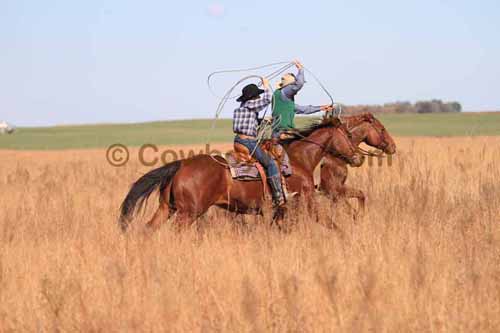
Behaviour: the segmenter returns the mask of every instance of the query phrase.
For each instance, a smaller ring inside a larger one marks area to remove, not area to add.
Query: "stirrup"
[[[274,209],[284,207],[286,204],[286,200],[284,198],[280,198],[279,202],[278,200],[273,200],[273,207]]]
[[[285,200],[287,200],[296,196],[297,194],[298,196],[298,192],[288,192],[288,188],[286,182],[286,181],[283,175],[281,175],[281,179],[282,185],[283,195],[285,198]]]

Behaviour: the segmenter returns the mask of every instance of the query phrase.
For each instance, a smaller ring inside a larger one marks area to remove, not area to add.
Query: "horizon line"
[[[15,126],[17,128],[42,128],[65,127],[90,126],[103,126],[110,125],[108,126],[129,125],[136,125],[156,123],[175,122],[198,121],[212,121],[216,118],[205,118],[201,117],[199,118],[187,118],[165,119],[142,121],[107,122],[85,123],[69,123],[46,125],[23,125],[17,126],[17,125],[5,120],[0,120],[0,122],[4,121],[11,125]],[[456,114],[470,114],[493,113],[500,113],[500,110],[482,110],[480,111],[463,111],[459,112],[435,113],[417,113],[413,112],[409,113],[379,113],[375,112],[376,115],[383,115],[387,114],[392,115],[423,115]],[[317,117],[314,115],[300,115],[301,118],[312,118]],[[219,118],[216,120],[230,120],[233,118]]]

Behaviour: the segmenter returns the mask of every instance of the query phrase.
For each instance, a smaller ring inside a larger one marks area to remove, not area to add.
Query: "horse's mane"
[[[356,126],[361,123],[368,121],[370,121],[370,119],[375,119],[375,117],[370,113],[362,113],[360,114],[348,116],[344,118],[347,127],[349,128],[353,126]]]
[[[302,139],[309,136],[314,132],[320,129],[327,128],[336,128],[342,125],[341,121],[337,118],[325,118],[320,121],[315,121],[304,127],[297,130],[293,137],[285,139],[280,141],[281,144],[287,146],[294,142]]]
[[[344,118],[346,122],[346,126],[349,128],[353,127],[351,126],[356,126],[364,122],[368,122],[375,126],[379,127],[381,129],[385,129],[384,125],[370,112],[365,112],[367,113],[363,113],[356,115],[349,116]]]

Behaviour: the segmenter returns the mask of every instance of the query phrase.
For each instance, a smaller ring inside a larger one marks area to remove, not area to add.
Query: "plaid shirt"
[[[233,120],[233,132],[236,134],[240,134],[255,137],[257,136],[258,118],[258,113],[263,110],[271,103],[272,99],[272,94],[270,90],[266,89],[264,93],[257,99],[248,101],[241,103],[240,107],[234,111]]]

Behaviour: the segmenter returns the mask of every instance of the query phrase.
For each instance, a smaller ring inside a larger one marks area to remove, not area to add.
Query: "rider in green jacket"
[[[288,157],[286,153],[279,143],[279,140],[286,138],[286,132],[292,131],[296,128],[294,119],[296,114],[313,114],[321,111],[330,112],[334,109],[332,105],[313,106],[312,105],[302,106],[295,103],[295,95],[301,90],[305,83],[304,72],[304,66],[298,61],[294,61],[298,71],[297,75],[290,73],[283,76],[278,86],[273,95],[273,131],[272,136],[274,144],[278,145],[283,153],[282,167],[282,171],[285,176],[289,176],[292,172]]]
[[[299,61],[295,61],[295,64],[298,70],[298,74],[296,75],[289,73],[283,76],[273,96],[273,138],[279,138],[282,133],[291,130],[295,129],[295,114],[311,114],[323,111],[329,112],[333,110],[333,105],[311,106],[313,105],[302,106],[295,103],[295,95],[301,90],[305,83],[304,71],[304,67]]]

